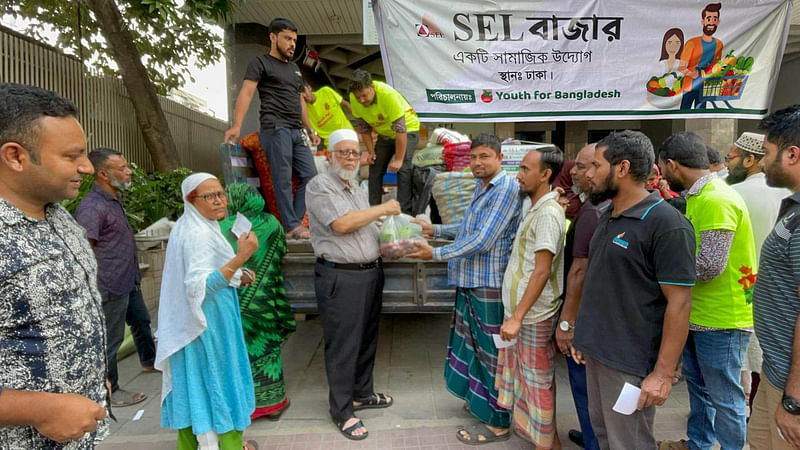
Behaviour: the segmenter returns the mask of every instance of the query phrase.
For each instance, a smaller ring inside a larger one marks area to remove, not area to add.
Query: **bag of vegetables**
[[[398,259],[416,251],[415,241],[420,241],[425,242],[423,235],[423,231],[420,225],[410,222],[413,217],[405,214],[401,214],[396,216],[389,216],[384,222],[380,230],[380,248],[382,256],[391,259]]]

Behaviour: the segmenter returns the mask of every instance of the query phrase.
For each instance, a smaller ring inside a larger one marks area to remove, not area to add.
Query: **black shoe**
[[[568,433],[568,437],[570,441],[571,441],[577,445],[582,448],[584,448],[584,442],[582,434],[582,432],[577,430],[571,429]]]

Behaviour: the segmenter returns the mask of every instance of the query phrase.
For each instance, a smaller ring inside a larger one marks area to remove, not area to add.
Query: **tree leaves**
[[[191,77],[189,63],[192,59],[201,68],[218,61],[223,55],[222,37],[214,28],[215,23],[229,22],[238,0],[106,0],[117,4],[124,22],[131,33],[150,77],[161,94],[165,94],[169,89],[182,87]],[[46,41],[47,28],[57,33],[56,44],[76,57],[82,55],[89,68],[112,75],[119,75],[119,71],[100,32],[98,25],[84,0],[71,1],[61,0],[5,0],[0,3],[0,13],[32,20],[25,32],[38,40]]]

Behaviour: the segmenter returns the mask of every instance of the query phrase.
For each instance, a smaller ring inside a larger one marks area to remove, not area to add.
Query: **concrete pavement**
[[[443,378],[444,354],[451,316],[442,314],[382,315],[375,371],[375,389],[395,397],[395,403],[391,408],[359,411],[358,415],[371,433],[368,439],[357,442],[348,440],[339,434],[329,418],[321,325],[317,317],[298,323],[298,330],[285,345],[283,351],[285,376],[292,405],[276,423],[263,419],[255,420],[245,433],[245,438],[256,440],[263,449],[429,449],[472,448],[461,443],[455,438],[456,425],[472,425],[477,421],[463,409],[463,402],[446,391]],[[103,450],[130,449],[175,449],[176,431],[160,428],[160,375],[141,373],[137,358],[133,356],[119,362],[120,384],[126,390],[147,392],[148,400],[137,405],[113,410],[120,422],[112,425],[112,434],[98,449]],[[685,439],[685,426],[689,408],[685,382],[676,385],[670,398],[663,407],[658,408],[655,421],[656,437],[660,439]],[[571,396],[564,361],[559,357],[556,371],[557,397],[557,426],[565,449],[578,449],[567,438],[568,429],[579,428]],[[481,446],[488,449],[510,449],[531,448],[530,444],[514,436],[506,442]],[[138,410],[145,410],[139,421],[131,420]]]

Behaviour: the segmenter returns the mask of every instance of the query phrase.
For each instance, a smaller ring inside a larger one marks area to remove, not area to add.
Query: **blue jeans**
[[[270,166],[273,187],[282,225],[287,233],[300,225],[306,212],[305,199],[305,193],[306,185],[316,173],[313,156],[301,137],[302,133],[300,129],[276,128],[261,130],[259,137],[262,148],[265,152]],[[299,184],[293,197],[292,190],[292,177],[293,173],[299,180]]]
[[[588,406],[588,401],[586,379],[586,366],[583,364],[578,364],[569,356],[566,357],[570,386],[580,426],[584,444],[584,449],[591,450],[599,450],[599,445],[591,424]]]
[[[746,438],[746,406],[744,392],[740,382],[742,363],[751,333],[739,330],[703,331],[702,332],[690,331],[683,354],[683,374],[687,382],[691,409],[687,425],[688,447],[693,450],[702,450],[711,449],[715,440],[719,440],[722,450],[733,449],[739,450],[744,446]]]

